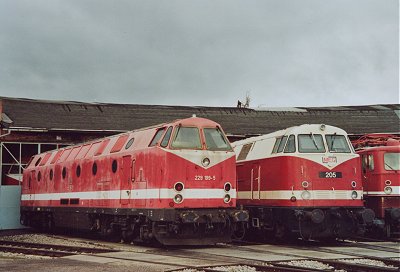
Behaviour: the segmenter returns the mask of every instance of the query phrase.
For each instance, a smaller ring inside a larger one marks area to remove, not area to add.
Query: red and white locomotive
[[[248,220],[248,212],[236,208],[236,182],[235,155],[221,127],[213,121],[201,118],[192,117],[105,138],[36,155],[23,173],[23,183],[21,201],[21,224],[44,229],[59,228],[69,228],[94,231],[105,234],[118,233],[126,241],[148,241],[155,240],[164,245],[211,244],[219,242],[229,242],[233,231]]]
[[[381,134],[372,134],[364,136],[352,142],[357,152],[361,156],[362,168],[362,177],[363,181],[365,206],[375,211],[376,217],[373,229],[383,231],[387,237],[400,234],[400,142],[400,138],[393,135]]]
[[[349,236],[358,232],[363,232],[366,224],[371,224],[374,218],[373,210],[363,208],[362,194],[361,171],[359,163],[359,157],[352,148],[346,132],[339,128],[327,125],[307,124],[289,128],[269,134],[238,141],[232,144],[237,156],[238,196],[238,205],[242,205],[250,212],[249,233],[258,233],[262,235],[274,234],[276,238],[291,237],[301,237],[305,239],[329,239]]]

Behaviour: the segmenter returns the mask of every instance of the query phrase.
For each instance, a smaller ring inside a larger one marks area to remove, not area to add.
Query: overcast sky
[[[0,96],[95,102],[113,102],[117,103],[220,106],[235,106],[238,99],[243,100],[249,91],[251,99],[251,107],[274,107],[351,105],[399,103],[399,0],[262,0],[258,1],[212,0],[195,1],[191,0],[118,1],[100,0],[26,0],[0,0]]]

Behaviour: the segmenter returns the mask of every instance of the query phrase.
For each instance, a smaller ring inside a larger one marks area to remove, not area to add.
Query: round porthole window
[[[67,172],[65,167],[63,167],[62,174],[62,178],[65,179],[66,177]]]
[[[76,176],[79,177],[80,177],[81,173],[81,168],[79,164],[76,169]]]
[[[97,164],[95,161],[92,166],[92,174],[95,175],[97,174]]]
[[[112,165],[112,172],[115,173],[116,173],[118,165],[116,160],[113,160]]]

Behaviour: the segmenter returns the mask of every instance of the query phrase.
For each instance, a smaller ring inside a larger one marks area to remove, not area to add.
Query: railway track
[[[33,255],[53,257],[62,257],[70,255],[81,254],[93,254],[102,253],[115,252],[118,250],[111,249],[93,248],[72,246],[58,245],[49,244],[33,243],[26,242],[6,241],[1,241],[0,247],[0,251],[5,252],[25,254],[29,255]]]
[[[143,251],[129,250],[129,246],[119,244],[107,243],[107,248],[100,248],[43,244],[9,241],[0,241],[0,251],[52,257],[64,257],[72,255],[86,255],[101,258],[107,258],[114,261],[145,263],[163,266],[173,268],[165,271],[181,271],[185,269],[190,269],[193,271],[226,271],[225,267],[249,267],[253,269],[247,271],[280,271],[284,272],[289,271],[333,271],[337,270],[350,271],[399,271],[400,263],[398,260],[393,260],[381,258],[355,253],[344,252],[339,250],[312,245],[305,246],[283,245],[283,246],[294,250],[315,251],[339,254],[355,257],[353,259],[365,258],[380,261],[385,265],[395,267],[385,267],[363,263],[349,263],[345,260],[330,260],[323,258],[313,258],[298,254],[291,253],[288,251],[284,253],[266,249],[261,247],[269,245],[258,243],[241,243],[241,245],[221,245],[214,247],[210,247],[210,253],[207,248],[202,248],[207,252],[199,252],[197,248],[175,248],[147,249]],[[327,268],[321,268],[305,267],[300,265],[300,263],[317,262]],[[380,251],[393,252],[393,248],[377,245],[372,250]],[[274,255],[281,261],[267,261],[261,256],[271,256]],[[342,245],[348,247],[357,247],[357,243],[347,242]],[[221,249],[220,253],[215,253],[212,249]],[[193,260],[200,265],[188,265],[188,263],[193,263]],[[358,243],[358,247],[364,247],[364,243]],[[236,255],[228,255],[235,250]],[[254,257],[250,258],[246,257],[246,254]],[[182,260],[180,263],[175,260]],[[119,255],[120,252],[125,254]],[[95,243],[88,243],[92,245]]]
[[[165,270],[165,272],[176,272],[183,271],[187,269],[194,271],[218,272],[231,271],[235,271],[234,268],[238,266],[238,271],[243,271],[244,269],[248,269],[248,271],[253,271],[268,272],[272,271],[277,272],[287,272],[296,271],[300,272],[321,271],[325,271],[330,272],[334,271],[359,272],[390,272],[399,271],[398,268],[393,268],[374,266],[360,264],[348,263],[338,261],[330,260],[326,260],[324,261],[320,261],[321,264],[328,266],[328,268],[318,268],[306,267],[298,265],[292,264],[283,264],[279,263],[269,262],[263,265],[251,264],[253,265],[243,264],[229,265],[207,266],[196,267],[192,266],[187,266],[183,268]],[[226,270],[229,266],[232,270]]]
[[[343,251],[313,246],[313,247],[296,246],[290,245],[285,245],[286,248],[290,248],[296,250],[314,251],[330,253],[345,255],[356,257],[353,259],[366,259],[373,260],[379,262],[387,266],[394,266],[392,267],[385,267],[373,265],[368,265],[360,263],[349,263],[343,260],[329,260],[324,258],[320,258],[306,257],[304,255],[289,253],[277,253],[271,250],[259,249],[252,248],[239,246],[237,248],[240,250],[250,252],[271,254],[275,255],[279,255],[296,258],[302,259],[306,259],[327,264],[332,266],[336,269],[343,269],[347,271],[399,271],[400,264],[400,260],[395,260],[368,255],[355,253],[350,253],[347,251]],[[376,247],[375,250],[380,247]],[[393,252],[392,250],[387,252]],[[382,251],[382,248],[379,249]]]
[[[354,236],[354,241],[367,242],[393,242],[400,243],[400,237],[395,238],[395,237],[376,238],[365,236],[356,236],[355,238]]]
[[[378,245],[370,244],[362,242],[357,242],[359,241],[354,242],[350,241],[344,241],[340,242],[340,245],[351,247],[361,247],[374,250],[388,252],[396,253],[400,254],[400,243],[397,244],[399,244],[397,249],[393,247],[387,246]]]

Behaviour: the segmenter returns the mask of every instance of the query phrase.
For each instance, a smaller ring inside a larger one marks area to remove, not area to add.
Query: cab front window
[[[327,135],[325,136],[329,151],[329,152],[334,153],[351,153],[351,151],[345,136],[343,135],[338,135],[334,134],[332,135]]]
[[[400,170],[400,153],[389,153],[389,152],[384,154],[384,164],[385,170],[396,170],[394,171]]]
[[[195,127],[185,127],[179,126],[176,130],[175,136],[173,141],[171,145],[172,148],[181,149],[201,149],[202,145],[201,144],[200,138],[199,129]]]
[[[231,150],[231,148],[223,134],[219,128],[203,128],[207,149],[207,150],[218,151],[226,151]]]
[[[325,151],[325,147],[323,141],[322,135],[318,134],[314,134],[310,133],[311,134],[302,134],[298,135],[298,143],[299,149],[298,147],[299,152],[304,153],[324,153]]]

